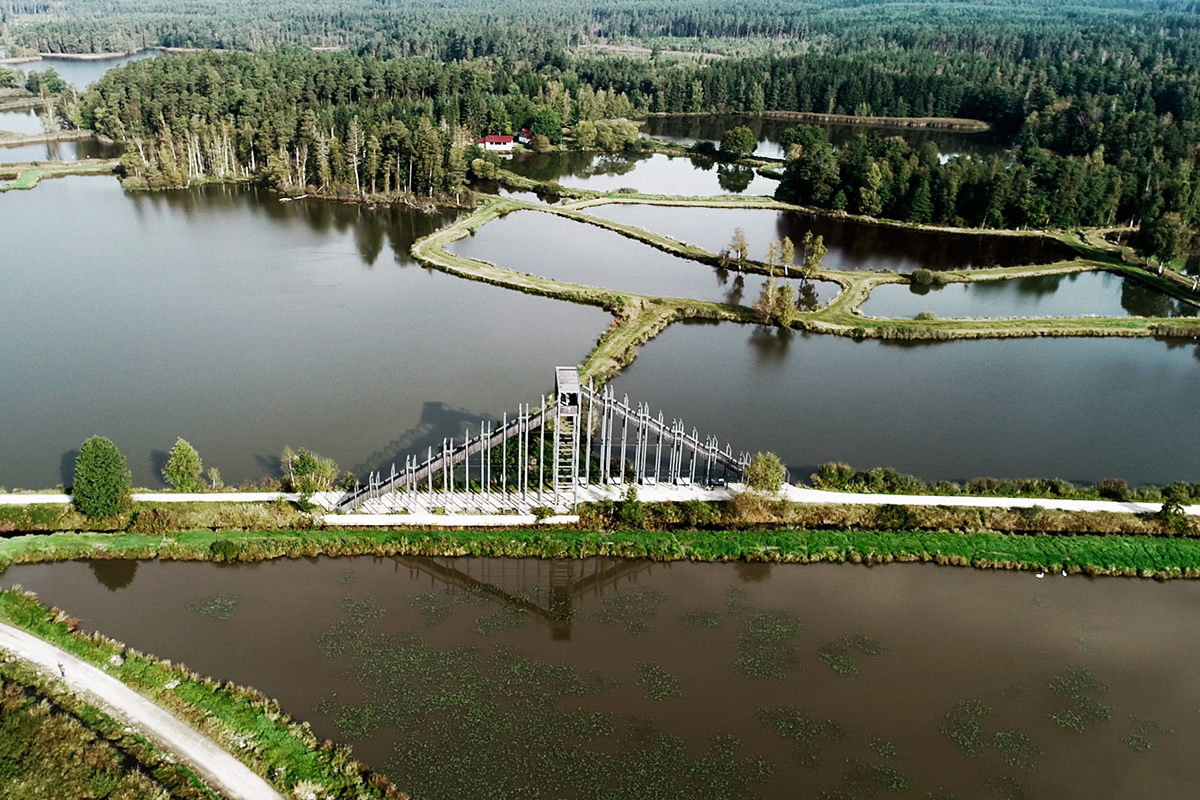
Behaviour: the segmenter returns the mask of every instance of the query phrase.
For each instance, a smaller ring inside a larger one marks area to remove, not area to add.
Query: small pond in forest
[[[90,159],[101,159],[118,158],[124,151],[124,146],[120,144],[106,144],[96,139],[87,139],[76,141],[58,141],[8,146],[0,146],[0,164],[40,161],[56,161],[71,162]]]
[[[541,182],[554,181],[565,187],[605,192],[613,192],[628,188],[647,194],[698,196],[702,197],[735,194],[773,196],[779,182],[761,176],[748,167],[715,163],[711,160],[651,153],[619,153],[603,155],[592,152],[562,152],[517,154],[503,164],[509,170],[524,177]]]
[[[1200,309],[1163,293],[1137,280],[1108,272],[1098,271],[928,286],[889,284],[876,287],[858,310],[863,315],[886,318],[912,318],[927,311],[941,318],[1069,317],[1088,315],[1107,317],[1137,316],[1152,317],[1196,316]]]
[[[519,211],[485,225],[470,236],[447,247],[456,254],[488,262],[507,269],[566,282],[656,296],[688,298],[752,306],[761,293],[766,277],[710,266],[672,255],[603,228],[542,212]],[[829,281],[793,281],[802,310],[814,310],[836,296],[840,287]]]
[[[661,563],[645,561],[363,557],[282,560],[257,564],[109,561],[12,566],[2,584],[20,584],[93,629],[208,676],[258,688],[325,737],[353,745],[355,754],[421,800],[477,800],[484,797],[585,798],[865,799],[893,796],[947,798],[1182,798],[1200,782],[1200,684],[1194,676],[1200,657],[1200,582],[1046,576],[910,564],[884,566]]]

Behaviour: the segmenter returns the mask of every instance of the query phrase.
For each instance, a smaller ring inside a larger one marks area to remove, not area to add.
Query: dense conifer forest
[[[151,186],[180,186],[195,178],[255,177],[272,185],[379,194],[403,190],[422,196],[461,193],[482,153],[470,148],[472,137],[529,128],[555,146],[582,122],[636,118],[651,113],[749,113],[792,111],[899,117],[951,117],[984,120],[1015,144],[1012,158],[942,157],[930,148],[914,150],[899,139],[870,135],[837,152],[813,129],[796,128],[778,198],[805,204],[912,221],[1005,227],[1061,227],[1145,222],[1163,228],[1159,255],[1169,259],[1199,220],[1200,202],[1193,175],[1200,138],[1200,5],[1195,2],[1092,1],[1075,6],[1052,6],[1020,0],[902,4],[830,0],[804,5],[761,0],[730,6],[696,0],[569,3],[551,0],[497,6],[470,0],[447,4],[345,1],[332,4],[67,0],[61,3],[0,2],[1,34],[12,51],[119,51],[147,46],[218,48],[236,52],[179,54],[127,65],[61,108],[69,122],[134,144],[125,158],[128,177]]]

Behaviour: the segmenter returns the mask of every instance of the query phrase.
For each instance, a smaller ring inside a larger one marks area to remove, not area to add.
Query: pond
[[[87,139],[78,141],[47,142],[4,147],[0,146],[0,163],[21,163],[35,161],[58,161],[71,162],[81,160],[118,158],[124,151],[124,145],[118,143],[106,144],[96,139]]]
[[[1200,448],[1200,429],[1165,421],[1191,419],[1200,390],[1200,371],[1194,346],[1125,338],[1047,338],[904,344],[797,333],[730,324],[675,324],[639,350],[638,358],[614,383],[617,390],[749,452],[773,451],[790,467],[793,480],[805,479],[822,463],[841,460],[861,469],[889,466],[931,481],[979,478],[1059,478],[1089,484],[1113,476],[1137,485],[1200,480],[1195,454]]]
[[[25,135],[40,134],[44,132],[44,126],[41,118],[33,108],[25,111],[0,111],[0,131]]]
[[[119,561],[12,566],[2,584],[20,584],[95,630],[219,680],[256,687],[323,736],[353,745],[355,754],[419,799],[472,800],[483,797],[574,798],[859,798],[892,796],[948,798],[1016,797],[1187,797],[1199,779],[1200,683],[1193,678],[1200,655],[1200,583],[1033,575],[909,564],[884,566],[654,563],[610,560],[558,561],[400,558],[286,559],[253,565]]]
[[[831,216],[765,209],[728,209],[617,203],[587,208],[584,213],[668,236],[715,253],[728,248],[735,229],[744,229],[753,259],[764,259],[769,240],[786,236],[799,248],[807,231],[823,237],[828,252],[822,263],[824,269],[910,272],[919,268],[946,270],[1058,262],[1076,257],[1074,251],[1054,239],[1035,237],[939,232],[863,222]]]
[[[780,143],[783,132],[797,125],[811,123],[792,120],[740,115],[650,117],[644,122],[642,130],[649,136],[689,146],[699,140],[707,140],[719,144],[725,132],[739,125],[749,127],[759,141],[754,154],[764,158],[782,159],[786,156]],[[828,140],[839,149],[850,144],[857,135],[876,132],[882,137],[900,136],[915,149],[920,149],[928,142],[933,142],[944,159],[963,154],[985,157],[995,155],[1006,157],[1009,138],[992,132],[971,133],[923,128],[822,123],[818,126],[825,130]]]
[[[1161,317],[1196,316],[1200,308],[1182,302],[1134,279],[1107,272],[1100,271],[930,286],[886,284],[875,288],[859,310],[863,315],[886,318],[912,318],[923,312],[933,313],[939,318],[1063,317],[1090,315],[1109,317],[1136,316]]]
[[[156,193],[126,193],[115,179],[74,177],[43,182],[34,191],[0,194],[0,219],[4,219],[5,290],[0,296],[0,383],[0,486],[37,488],[71,480],[75,450],[91,434],[109,435],[128,457],[136,486],[158,486],[166,449],[181,435],[231,484],[272,474],[284,445],[309,447],[362,474],[461,431],[464,422],[513,409],[551,387],[553,365],[580,363],[612,320],[601,310],[511,292],[422,269],[409,256],[411,242],[453,219],[448,215],[430,216],[400,207],[378,210],[315,200],[283,202],[267,192],[235,187]]]
[[[644,153],[621,153],[605,155],[588,152],[562,152],[517,154],[502,165],[514,173],[539,182],[556,181],[564,187],[604,192],[633,189],[640,193],[695,196],[714,196],[729,194],[773,196],[779,182],[760,176],[751,169],[736,165],[716,164],[708,160]]]
[[[160,50],[151,49],[120,56],[101,58],[73,58],[49,55],[44,57],[39,61],[20,64],[18,68],[27,74],[32,71],[43,72],[52,67],[63,80],[74,85],[81,90],[98,80],[110,69],[135,61],[158,57],[164,53]]]
[[[760,295],[766,277],[713,267],[678,257],[602,228],[537,211],[519,211],[481,227],[474,234],[447,247],[456,254],[492,263],[504,268],[567,282],[655,296],[687,298],[752,306]],[[814,310],[837,294],[839,287],[832,282],[812,281],[805,286],[793,279],[803,310]]]

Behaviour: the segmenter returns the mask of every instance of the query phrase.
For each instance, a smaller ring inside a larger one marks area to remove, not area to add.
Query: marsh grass
[[[636,684],[641,687],[646,698],[655,701],[661,701],[681,696],[682,692],[677,678],[658,664],[640,661],[635,663],[634,667],[636,674]]]
[[[236,594],[215,594],[196,601],[190,601],[186,604],[188,609],[208,618],[219,621],[227,621],[235,618],[240,606],[240,596]]]

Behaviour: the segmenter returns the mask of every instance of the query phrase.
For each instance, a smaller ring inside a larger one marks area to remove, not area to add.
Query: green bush
[[[141,534],[156,535],[162,535],[179,527],[179,520],[177,515],[174,511],[163,508],[143,508],[135,512],[129,527],[130,532]]]
[[[286,491],[298,492],[306,499],[316,492],[333,490],[336,486],[339,476],[339,467],[332,459],[324,458],[304,448],[295,453],[288,447],[284,450],[281,460],[284,472],[284,487]]]
[[[915,285],[922,286],[930,286],[933,282],[933,274],[931,270],[925,268],[921,268],[914,271],[910,277],[910,282]]]
[[[778,456],[773,453],[763,453],[759,452],[753,457],[745,475],[745,483],[748,488],[754,491],[772,494],[778,493],[782,487],[785,478],[786,470]]]
[[[628,529],[641,529],[645,523],[645,510],[644,505],[638,498],[635,485],[629,485],[617,507],[616,517],[621,526]]]
[[[236,540],[228,539],[217,539],[212,542],[210,546],[210,551],[215,560],[230,562],[236,560],[242,551],[242,544]]]
[[[89,518],[113,517],[129,506],[132,480],[125,458],[112,441],[105,437],[93,436],[83,443],[76,461],[72,493],[74,504],[79,511]]]
[[[1123,501],[1127,499],[1130,493],[1129,487],[1126,481],[1122,479],[1110,478],[1102,480],[1096,484],[1095,489],[1100,496],[1107,499],[1119,501]]]
[[[167,463],[163,470],[163,476],[170,485],[181,492],[194,492],[202,488],[201,477],[203,473],[203,465],[199,454],[193,446],[182,438],[178,438],[170,450]]]

